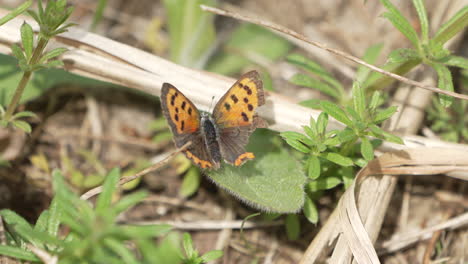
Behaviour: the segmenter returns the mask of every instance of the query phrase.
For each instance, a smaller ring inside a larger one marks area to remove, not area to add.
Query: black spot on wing
[[[230,96],[233,102],[236,103],[239,101],[237,97],[233,94]]]
[[[184,129],[184,124],[185,126],[184,121],[183,119],[181,122],[181,129],[183,132]]]
[[[178,123],[179,119],[178,114],[175,114],[174,117],[174,118]]]
[[[242,100],[246,103],[250,102],[249,101],[247,97],[246,97]]]
[[[231,107],[228,103],[225,103],[224,106],[227,111],[229,111]]]
[[[246,113],[244,112],[242,112],[241,115],[244,121],[247,122],[249,121],[249,119]]]
[[[248,109],[249,111],[253,111],[253,107],[254,108],[252,104],[248,104]]]
[[[189,115],[193,114],[192,113],[192,109],[193,108],[189,107],[188,112]]]
[[[181,105],[182,110],[185,110],[186,104],[186,103],[184,100]]]
[[[249,95],[253,94],[252,93],[252,91],[248,85],[244,85],[243,88],[247,93]]]

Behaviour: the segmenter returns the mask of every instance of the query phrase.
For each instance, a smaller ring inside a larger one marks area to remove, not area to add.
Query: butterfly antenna
[[[212,96],[212,99],[210,104],[209,111],[211,113],[214,100],[215,96]]]

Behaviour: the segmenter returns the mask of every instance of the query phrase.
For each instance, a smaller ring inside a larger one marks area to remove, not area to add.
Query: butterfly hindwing
[[[238,80],[219,101],[215,107],[213,114],[215,122],[218,128],[220,149],[224,159],[229,163],[239,166],[247,160],[255,157],[253,153],[249,152],[245,152],[245,148],[252,133],[255,130],[260,119],[256,116],[255,111],[258,107],[264,104],[264,94],[261,80],[259,78],[258,72],[252,71],[241,76]]]
[[[200,113],[191,101],[176,88],[172,85],[168,83],[164,83],[161,92],[161,103],[164,115],[169,124],[174,136],[174,140],[177,147],[181,147],[188,142],[192,140],[192,144],[187,149],[182,152],[198,166],[202,168],[209,168],[214,167],[206,146],[204,138],[201,134],[200,125]]]

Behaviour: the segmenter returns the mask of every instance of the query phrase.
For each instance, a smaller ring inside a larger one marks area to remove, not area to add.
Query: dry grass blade
[[[57,264],[58,262],[58,257],[56,256],[51,255],[46,251],[44,250],[28,244],[27,247],[30,251],[34,253],[38,258],[42,260],[43,263],[48,264]]]
[[[146,174],[156,170],[166,164],[179,153],[184,150],[189,146],[191,145],[191,141],[190,141],[178,149],[173,152],[164,159],[157,163],[133,175],[121,178],[119,181],[118,185],[121,186],[142,176]],[[103,190],[102,186],[98,186],[100,187],[93,188],[79,197],[83,200],[87,200],[92,197],[102,192]]]
[[[354,182],[348,189],[343,197],[343,201],[339,205],[340,218],[341,230],[346,238],[354,257],[358,263],[380,263],[378,259],[377,253],[373,246],[370,238],[367,233],[356,205],[356,190],[363,181],[368,177],[372,175],[415,175],[414,169],[419,169],[426,174],[441,174],[456,171],[468,171],[468,152],[464,151],[455,151],[452,149],[408,149],[410,150],[399,151],[391,153],[387,153],[372,161],[358,173]],[[362,200],[366,197],[358,197]]]
[[[429,86],[424,84],[404,77],[384,70],[368,63],[358,58],[344,52],[328,47],[324,44],[314,41],[308,39],[304,36],[296,32],[276,24],[262,20],[247,16],[241,14],[220,9],[203,5],[201,5],[201,8],[206,11],[221,15],[230,17],[262,26],[269,28],[298,39],[312,45],[325,50],[371,69],[372,70],[395,79],[404,83],[438,93],[447,95],[464,100],[468,100],[468,95],[461,94],[440,89],[439,87]]]
[[[201,110],[208,110],[211,103],[212,96],[221,97],[225,91],[236,80],[224,76],[193,70],[173,63],[156,56],[135,48],[92,33],[75,28],[71,29],[54,40],[71,50],[59,57],[65,61],[67,70],[74,73],[92,78],[126,86],[158,97],[163,82],[170,82],[184,92]],[[286,98],[269,91],[266,97],[266,104],[259,109],[259,115],[269,121],[269,128],[276,131],[290,131],[303,132],[303,126],[308,124],[311,116],[316,119],[321,112],[301,106]],[[10,45],[21,41],[19,30],[24,20],[30,23],[34,30],[38,31],[38,25],[28,17],[17,17],[0,28],[0,52],[7,54],[11,53]],[[408,147],[419,147],[424,146],[428,147],[441,146],[468,149],[467,146],[451,144],[443,141],[431,140],[414,136],[403,136],[405,146],[387,142],[382,143],[381,149],[386,151],[400,149]],[[343,125],[330,117],[328,129],[342,129]],[[0,17],[9,12],[0,8]]]
[[[379,250],[378,249],[379,254],[383,254],[390,253],[397,251],[421,240],[429,239],[432,235],[435,232],[446,229],[453,230],[468,225],[468,212],[452,218],[444,222],[424,229],[419,231],[415,231],[407,233],[394,235],[395,238],[384,242]]]

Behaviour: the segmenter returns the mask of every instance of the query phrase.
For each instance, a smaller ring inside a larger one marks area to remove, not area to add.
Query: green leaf
[[[371,110],[375,110],[379,105],[381,101],[381,95],[379,91],[375,91],[372,96],[369,105],[369,109]]]
[[[21,48],[16,44],[12,44],[11,47],[12,52],[15,57],[20,61],[24,63],[27,63],[26,58]]]
[[[313,129],[311,127],[307,126],[303,126],[303,129],[307,136],[313,140],[313,141],[317,140],[318,135],[317,134],[316,128],[315,125],[312,127],[314,128],[316,129]]]
[[[95,31],[97,24],[101,21],[104,11],[104,10],[107,5],[108,0],[99,0],[93,19],[91,26],[91,31]]]
[[[425,43],[427,43],[429,39],[429,25],[425,6],[424,5],[424,0],[413,0],[413,3],[416,9],[420,22],[421,27],[422,41]]]
[[[196,167],[192,166],[185,175],[181,187],[179,191],[179,195],[183,197],[188,197],[194,194],[198,189],[200,185],[201,177],[199,170]]]
[[[317,119],[317,131],[319,134],[323,134],[327,131],[326,130],[328,123],[328,114],[324,112],[323,112],[321,113],[320,113]]]
[[[373,159],[374,157],[374,152],[373,147],[368,138],[366,137],[362,137],[361,140],[361,150],[360,148],[361,153],[365,160],[369,161]]]
[[[388,0],[380,0],[380,1],[386,8],[389,12],[384,13],[383,16],[389,20],[400,32],[408,38],[413,45],[415,47],[419,47],[419,40],[418,36],[416,32],[412,27],[410,23],[392,3]]]
[[[29,60],[31,58],[33,50],[34,42],[34,34],[31,26],[25,22],[24,22],[20,29],[21,33],[22,44],[26,55],[27,60]]]
[[[163,0],[168,20],[167,22],[170,39],[170,54],[171,60],[181,65],[199,69],[203,69],[216,37],[214,22],[214,18],[213,14],[201,10],[200,5],[216,6],[214,0],[195,0],[191,1],[179,0]]]
[[[301,152],[305,153],[309,153],[310,151],[310,149],[305,145],[301,141],[294,139],[285,138],[287,144],[289,145],[295,149]]]
[[[404,144],[403,140],[399,137],[389,133],[383,130],[379,127],[375,125],[371,125],[370,128],[372,132],[374,137],[381,138],[385,139],[385,140],[399,144]]]
[[[188,259],[190,259],[198,257],[198,253],[194,248],[192,239],[189,233],[185,232],[183,235],[183,247],[186,255]]]
[[[353,130],[349,128],[347,128],[343,130],[339,132],[338,132],[337,136],[339,139],[340,143],[343,143],[341,144],[355,140],[357,136]]]
[[[398,107],[396,106],[391,106],[383,110],[378,111],[373,120],[376,124],[380,123],[391,117],[398,109]]]
[[[39,63],[44,63],[51,59],[61,55],[69,50],[66,48],[56,48],[52,50],[43,55],[40,60]]]
[[[439,28],[434,37],[433,40],[437,43],[443,44],[460,32],[462,32],[468,25],[468,6],[464,6],[463,8],[458,11],[458,12]]]
[[[383,46],[383,45],[384,44],[381,43],[373,45],[371,47],[367,48],[363,57],[364,61],[370,64],[375,64],[376,61],[380,53]],[[362,65],[359,65],[358,68],[356,75],[356,79],[357,81],[360,85],[364,84],[364,82],[368,77],[370,72],[371,72],[370,68],[366,67]]]
[[[309,178],[314,180],[318,178],[320,175],[321,169],[320,162],[317,156],[313,156],[313,155],[309,157],[308,164],[308,176]]]
[[[302,142],[307,145],[312,145],[315,143],[310,139],[308,138],[304,135],[300,133],[292,131],[286,131],[279,134],[285,139],[296,140],[298,140]]]
[[[222,257],[223,255],[223,251],[221,250],[213,250],[211,251],[210,251],[201,256],[201,258],[205,263]]]
[[[321,190],[326,190],[331,189],[342,183],[342,181],[340,178],[332,176],[332,177],[321,178],[315,181],[310,181],[307,185],[308,189],[313,192],[315,192]]]
[[[178,232],[170,232],[157,246],[153,246],[155,241],[151,240],[150,239],[150,243],[145,243],[137,242],[140,249],[145,260],[148,260],[143,263],[182,263],[182,254],[180,244],[180,237]]]
[[[281,146],[281,140],[277,137],[275,133],[265,129],[257,129],[251,137],[247,150],[253,152],[256,156],[254,160],[247,162],[240,167],[236,167],[224,164],[221,169],[215,171],[211,170],[206,172],[209,177],[219,186],[227,190],[232,194],[253,207],[262,209],[263,211],[289,213],[290,212],[297,212],[302,206],[304,202],[304,194],[303,187],[306,180],[306,176],[302,167],[293,155],[290,154],[285,148]]]
[[[122,243],[116,239],[107,237],[109,238],[104,239],[103,241],[107,248],[108,248],[122,258],[122,261],[127,264],[138,264],[140,263],[129,249]]]
[[[328,101],[321,101],[320,104],[321,108],[329,115],[336,119],[336,120],[341,122],[347,126],[352,128],[353,123],[348,117],[344,111],[338,106]]]
[[[320,99],[308,99],[310,100],[306,100],[299,102],[299,105],[307,107],[312,109],[316,109],[316,110],[320,109]]]
[[[287,214],[285,220],[285,224],[287,236],[289,240],[296,240],[299,238],[300,232],[300,222],[298,216],[294,214]]]
[[[354,82],[353,84],[352,91],[353,103],[354,109],[362,121],[364,119],[366,108],[365,96],[364,89],[360,86],[358,82]]]
[[[113,205],[113,210],[115,214],[116,215],[117,215],[125,211],[134,206],[140,202],[148,196],[148,193],[144,191],[138,191],[124,196],[117,202]]]
[[[13,126],[14,126],[22,130],[27,133],[31,133],[32,129],[30,125],[26,122],[21,120],[15,120],[11,122]]]
[[[29,10],[25,11],[39,24],[42,24],[41,20],[37,12],[33,10]]]
[[[337,153],[326,153],[323,157],[328,160],[336,164],[343,166],[350,166],[354,165],[352,159],[349,158]]]
[[[44,210],[40,215],[38,218],[34,227],[34,230],[37,231],[43,232],[46,231],[48,223],[49,217],[49,210]]]
[[[445,66],[441,64],[437,63],[435,63],[431,65],[436,71],[438,76],[438,87],[444,90],[453,92],[454,90],[452,76],[449,69]],[[439,96],[439,101],[444,107],[448,107],[452,104],[453,100],[453,97],[447,95],[441,94]]]
[[[446,65],[451,66],[458,67],[464,69],[468,69],[468,59],[461,57],[452,55],[450,56],[449,56],[440,61],[442,63]]]
[[[103,185],[103,190],[102,192],[97,199],[95,212],[104,212],[107,208],[111,207],[112,197],[117,187],[117,184],[120,178],[120,169],[116,168],[113,168],[108,174]]]
[[[222,51],[214,56],[209,62],[206,68],[207,71],[214,72],[225,75],[231,75],[237,73],[250,65],[254,64],[257,60],[269,62],[274,62],[287,54],[292,47],[292,45],[287,40],[268,30],[260,26],[249,24],[242,24],[232,33],[226,44],[222,47]]]
[[[20,260],[36,262],[38,262],[41,260],[29,251],[26,250],[18,247],[8,246],[4,245],[0,245],[0,255],[3,256],[7,256]]]
[[[319,219],[319,215],[318,210],[314,202],[307,196],[305,199],[305,202],[303,210],[304,214],[309,221],[314,224],[317,224]]]
[[[13,119],[17,119],[25,117],[36,117],[38,116],[34,113],[29,111],[23,111],[19,112],[13,115]]]
[[[160,224],[158,225],[123,225],[118,228],[119,236],[125,236],[130,239],[140,239],[153,238],[162,236],[166,234],[173,229],[171,225],[165,224]]]
[[[296,85],[315,89],[334,98],[339,99],[340,95],[334,88],[323,82],[315,79],[307,75],[299,73],[297,73],[288,81]]]
[[[57,237],[58,232],[60,224],[60,219],[62,211],[59,207],[57,199],[58,200],[59,199],[57,195],[52,201],[49,208],[49,214],[47,226],[47,230],[48,234],[54,237]]]
[[[421,59],[419,53],[415,50],[414,49],[400,48],[401,49],[396,49],[390,52],[388,56],[388,63],[404,63],[410,60],[417,60]]]
[[[330,73],[317,63],[299,54],[291,54],[286,57],[287,61],[300,67],[312,73],[318,77],[334,87],[336,91],[338,91],[342,95],[344,94],[344,90],[340,82],[335,79]]]
[[[0,19],[0,26],[6,23],[14,18],[19,15],[26,11],[31,5],[33,1],[32,0],[28,0],[16,8],[12,10],[6,15]]]

